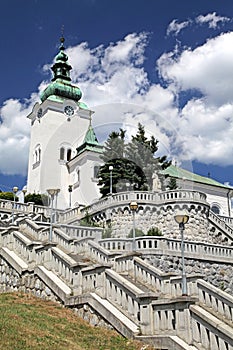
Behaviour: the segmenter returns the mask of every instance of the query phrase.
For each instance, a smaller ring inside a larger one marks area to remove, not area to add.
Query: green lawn
[[[93,350],[139,350],[144,346],[140,343],[125,339],[117,334],[117,332],[91,326],[81,319],[74,315],[72,311],[52,302],[35,298],[34,296],[16,293],[4,293],[0,295],[0,349],[9,350],[80,350],[88,349]],[[147,350],[153,348],[145,346]]]

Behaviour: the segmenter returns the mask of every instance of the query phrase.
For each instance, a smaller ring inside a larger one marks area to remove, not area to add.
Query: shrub
[[[144,236],[144,233],[141,229],[135,228],[135,237],[139,237]],[[133,229],[131,229],[129,235],[128,233],[128,238],[133,238]]]
[[[43,194],[34,194],[36,193],[30,194],[30,193],[25,196],[24,201],[25,203],[32,202],[36,204],[37,205],[48,206],[49,204],[49,199],[47,195]]]
[[[148,236],[161,236],[163,235],[161,231],[156,227],[152,227],[148,230],[147,235]]]
[[[5,200],[9,200],[13,201],[14,199],[14,194],[11,192],[0,192],[0,198]],[[16,195],[16,201],[18,201],[18,197]]]

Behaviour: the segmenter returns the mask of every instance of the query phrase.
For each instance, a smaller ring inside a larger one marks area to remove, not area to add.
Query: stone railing
[[[231,296],[227,293],[215,287],[208,283],[203,280],[197,280],[197,285],[199,293],[198,292],[199,302],[202,304],[213,310],[218,316],[222,316],[223,317],[231,322],[233,322],[233,297]]]
[[[228,225],[233,227],[233,217],[224,216],[220,215],[217,216]]]
[[[53,291],[59,295],[59,290],[63,290],[64,297],[71,294],[75,304],[75,298],[94,291],[98,295],[117,307],[125,315],[139,326],[143,335],[176,335],[188,343],[195,345],[198,349],[229,350],[233,340],[232,323],[233,298],[207,283],[195,277],[187,276],[189,294],[199,297],[200,305],[205,305],[208,311],[195,304],[196,298],[181,296],[181,277],[164,274],[139,258],[130,256],[116,257],[115,267],[118,272],[111,270],[107,264],[89,266],[85,263],[78,262],[53,244],[32,241],[12,227],[6,232],[2,231],[2,242],[11,244],[3,258],[11,258],[11,267],[20,263],[21,269],[30,269],[32,274],[34,269],[47,286],[53,287]],[[118,274],[127,271],[131,272],[131,282],[125,277]],[[143,282],[143,287],[137,287],[133,280]],[[44,269],[45,275],[38,273],[38,269]],[[153,287],[154,291],[148,291],[149,284]],[[24,261],[36,263],[27,265]],[[21,256],[22,260],[18,259],[17,255]],[[5,241],[6,236],[11,239]],[[0,250],[5,252],[5,247]],[[216,314],[211,314],[212,309]],[[96,248],[96,242],[92,247]],[[102,254],[107,253],[102,250]],[[225,319],[229,323],[224,323]]]
[[[174,190],[176,191],[157,192],[159,193],[147,192],[127,192],[117,193],[99,200],[88,207],[84,210],[88,210],[88,214],[94,215],[93,214],[110,208],[122,205],[127,205],[128,208],[131,201],[137,201],[139,206],[143,204],[152,205],[157,205],[173,203],[186,203],[195,202],[201,204],[207,205],[206,199],[206,195],[204,193],[191,191],[192,190]]]
[[[103,230],[102,228],[96,227],[81,226],[73,225],[67,225],[61,224],[59,227],[69,236],[76,239],[80,239],[88,237],[90,237],[97,241],[98,241],[101,239]]]
[[[232,322],[230,326],[223,321],[222,321],[217,317],[213,316],[212,314],[201,307],[197,305],[190,305],[189,311],[191,320],[192,332],[192,343],[197,349],[202,350],[231,350],[233,347],[233,341]]]
[[[220,217],[211,211],[209,213],[209,218],[210,222],[211,222],[222,231],[223,231],[225,235],[229,238],[228,240],[230,243],[233,239],[233,228],[229,226],[226,222],[222,220],[222,217]]]
[[[11,212],[14,210],[15,213],[19,212],[26,213],[42,214],[46,216],[49,216],[50,210],[48,207],[43,206],[35,205],[36,204],[31,202],[27,203],[23,203],[17,202],[1,199],[0,200],[0,211],[5,212]]]
[[[219,245],[207,243],[191,241],[184,241],[184,251],[185,257],[190,259],[209,260],[219,262],[232,262],[233,256],[233,247],[231,246]],[[144,254],[149,254],[181,256],[181,241],[176,239],[172,239],[156,236],[142,236],[135,239],[136,246],[136,250]],[[125,238],[123,239],[111,238],[106,239],[99,240],[99,244],[106,249],[117,252],[132,251],[133,241],[134,240]]]

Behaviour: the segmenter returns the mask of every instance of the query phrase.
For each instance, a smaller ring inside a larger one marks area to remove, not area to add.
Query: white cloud
[[[219,16],[215,13],[217,12],[213,12],[206,15],[200,15],[197,17],[196,18],[196,23],[201,24],[208,24],[208,27],[211,28],[216,29],[220,23],[224,23],[229,21],[230,19],[227,17]]]
[[[175,19],[171,21],[168,26],[166,34],[168,35],[172,34],[176,35],[175,36],[179,34],[179,32],[188,26],[191,22],[191,20],[189,20],[178,23],[176,19]]]
[[[181,148],[181,158],[195,159],[202,162],[223,165],[228,165],[233,164],[232,154],[233,148],[232,134],[233,128],[233,50],[232,46],[233,32],[219,35],[218,37],[209,40],[203,45],[193,50],[189,49],[185,49],[178,56],[176,52],[162,55],[158,62],[159,71],[164,80],[168,82],[169,87],[179,97],[182,92],[186,92],[188,100],[181,111],[177,123],[178,134],[182,135]],[[196,89],[202,97],[193,99],[193,95]]]
[[[30,139],[30,135],[29,120],[26,119],[26,115],[28,114],[32,107],[34,103],[34,97],[32,96],[31,103],[22,103],[18,100],[14,99],[10,99],[5,102],[0,111],[1,115],[2,122],[0,125],[0,147],[1,151],[0,156],[0,167],[1,173],[9,175],[15,174],[19,174],[26,175],[27,167],[28,155],[28,151]]]
[[[110,43],[106,48],[102,45],[91,49],[86,42],[67,49],[69,60],[73,68],[72,73],[73,82],[79,85],[83,93],[83,100],[88,106],[96,111],[93,117],[93,122],[102,138],[103,134],[123,125],[130,131],[134,128],[139,121],[144,124],[147,131],[155,135],[160,141],[161,146],[160,153],[164,152],[179,160],[198,160],[206,163],[223,164],[233,164],[232,154],[233,148],[233,44],[233,33],[226,33],[218,36],[193,50],[185,48],[176,49],[172,52],[163,54],[157,62],[160,75],[163,79],[167,86],[151,83],[144,68],[145,53],[148,37],[146,33],[137,34],[133,33],[115,43]],[[26,117],[38,99],[38,93],[34,92],[28,101],[7,100],[1,108],[0,141],[1,152],[0,157],[0,172],[8,174],[18,173],[26,175],[30,128],[29,122]],[[179,110],[177,102],[184,91],[187,96],[183,108]],[[49,82],[43,81],[37,89],[41,92]],[[193,93],[197,90],[201,98],[193,98]],[[45,69],[51,66],[47,63]]]
[[[170,81],[178,92],[184,90],[198,90],[212,103],[220,105],[227,102],[233,98],[232,90],[233,82],[233,53],[233,47],[232,43],[233,39],[233,32],[220,35],[213,39],[208,40],[204,45],[200,46],[193,50],[189,49],[184,49],[178,57],[176,52],[162,55],[158,61],[158,66],[160,74],[166,81]]]

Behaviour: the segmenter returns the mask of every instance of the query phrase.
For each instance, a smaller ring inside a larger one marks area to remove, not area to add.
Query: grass
[[[91,326],[87,323],[75,315],[72,310],[63,307],[58,304],[52,302],[39,299],[31,295],[16,293],[4,293],[0,295],[0,349],[9,350],[81,350],[89,349],[92,350],[140,350],[143,348],[149,350],[153,347],[145,346],[141,343],[126,339],[120,336],[117,332]]]

